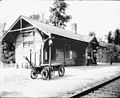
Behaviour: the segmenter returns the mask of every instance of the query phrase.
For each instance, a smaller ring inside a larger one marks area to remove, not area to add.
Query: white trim
[[[16,23],[20,20],[21,16],[19,16],[16,20],[10,27],[7,32],[8,32],[14,27]]]
[[[7,31],[9,32],[13,32],[25,30],[30,29],[34,29],[33,25],[32,27],[22,28],[13,30]]]

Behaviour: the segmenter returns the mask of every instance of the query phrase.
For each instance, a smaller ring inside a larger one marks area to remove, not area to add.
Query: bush
[[[15,45],[14,47],[13,43],[10,43],[4,42],[3,45],[1,53],[2,51],[2,58],[1,58],[4,63],[10,63],[12,61],[14,64],[15,60]]]
[[[118,46],[114,44],[106,44],[106,46],[105,47],[101,47],[98,49],[97,56],[97,60],[98,62],[102,62],[106,63],[110,62],[111,58],[113,62],[119,62],[120,57],[119,52],[120,54],[120,46]]]

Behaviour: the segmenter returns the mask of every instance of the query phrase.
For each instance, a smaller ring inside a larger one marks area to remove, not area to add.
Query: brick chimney
[[[77,23],[73,23],[71,26],[71,27],[72,30],[70,30],[76,34],[77,34]]]

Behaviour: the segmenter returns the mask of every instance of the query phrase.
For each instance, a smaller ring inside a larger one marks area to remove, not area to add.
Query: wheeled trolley
[[[63,64],[55,63],[57,64],[51,64],[51,66],[48,65],[50,64],[44,64],[38,67],[34,66],[33,65],[28,59],[26,56],[25,58],[29,63],[32,70],[31,71],[31,77],[32,79],[36,79],[38,76],[39,73],[41,75],[43,80],[51,79],[51,73],[56,72],[54,71],[58,71],[58,75],[61,77],[62,75],[63,77],[65,73],[65,69]]]

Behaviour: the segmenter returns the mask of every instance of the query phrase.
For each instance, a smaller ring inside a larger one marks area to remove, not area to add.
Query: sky
[[[72,18],[68,24],[67,22],[67,26],[66,29],[71,30],[71,24],[76,23],[77,23],[77,33],[88,36],[89,32],[95,32],[97,37],[103,37],[104,39],[105,35],[107,35],[110,30],[113,32],[116,28],[120,28],[120,1],[98,1],[92,0],[94,1],[90,1],[82,0],[84,1],[72,0],[66,0],[67,4],[69,4],[69,5],[66,11],[67,14],[72,16]],[[8,29],[20,15],[29,16],[32,14],[44,14],[45,18],[45,19],[49,19],[50,14],[49,10],[51,6],[52,8],[53,1],[51,0],[2,0],[0,3],[0,23],[7,22],[6,30],[7,29]]]

